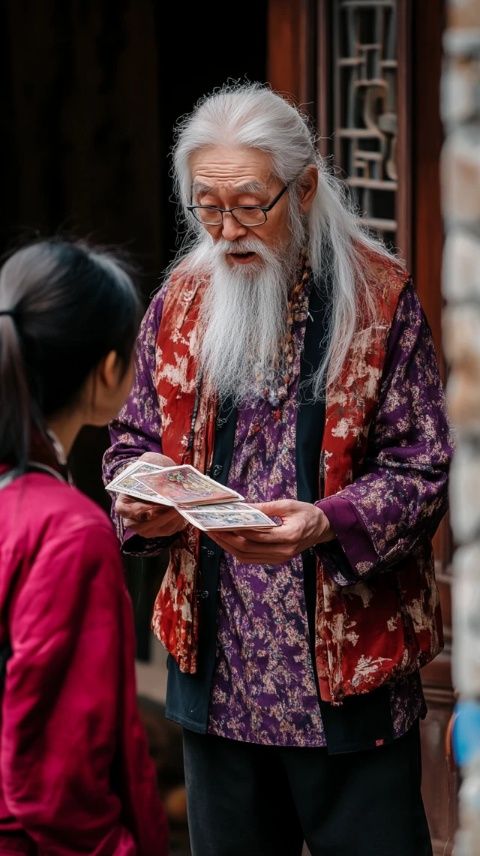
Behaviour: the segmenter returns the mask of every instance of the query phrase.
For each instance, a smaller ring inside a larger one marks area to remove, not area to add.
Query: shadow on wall
[[[165,719],[164,705],[148,697],[139,696],[138,700],[141,717],[146,730],[151,756],[156,767],[158,786],[167,813],[170,830],[170,856],[190,856],[187,821],[183,766],[182,729],[176,724]]]

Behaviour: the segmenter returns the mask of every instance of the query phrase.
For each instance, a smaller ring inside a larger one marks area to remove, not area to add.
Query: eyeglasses
[[[233,208],[224,209],[216,206],[202,205],[190,205],[186,206],[187,210],[193,215],[198,222],[205,226],[219,226],[223,224],[223,218],[225,213],[229,213],[239,224],[248,227],[260,226],[267,221],[267,213],[270,212],[287,190],[290,183],[287,183],[268,206],[237,206]]]

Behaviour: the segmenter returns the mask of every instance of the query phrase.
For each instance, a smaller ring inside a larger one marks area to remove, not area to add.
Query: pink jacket
[[[137,710],[134,667],[134,637],[131,604],[124,582],[116,537],[105,514],[77,490],[47,474],[29,472],[0,491],[0,647],[8,639],[13,651],[8,661],[1,710],[0,753],[0,853],[47,854],[51,856],[90,854],[101,856],[166,856],[166,817],[156,794],[155,775]]]

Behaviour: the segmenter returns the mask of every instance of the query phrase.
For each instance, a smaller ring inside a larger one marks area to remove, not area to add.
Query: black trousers
[[[303,749],[260,746],[184,731],[184,759],[192,856],[300,856],[305,840],[312,856],[432,856],[429,832],[420,791],[421,775],[419,729],[417,723],[405,736],[388,745],[362,752],[329,755],[325,749]]]

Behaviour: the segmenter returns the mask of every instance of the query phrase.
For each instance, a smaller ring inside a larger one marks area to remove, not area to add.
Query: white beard
[[[230,396],[235,404],[258,397],[266,386],[275,385],[282,356],[281,352],[287,330],[287,309],[289,292],[298,261],[302,242],[293,240],[289,243],[287,251],[272,250],[256,239],[248,239],[233,243],[222,240],[214,244],[208,236],[196,249],[194,264],[207,269],[210,279],[201,310],[200,319],[201,324],[199,366],[210,387],[222,397]],[[225,251],[255,251],[260,259],[250,264],[233,268],[225,260]]]

